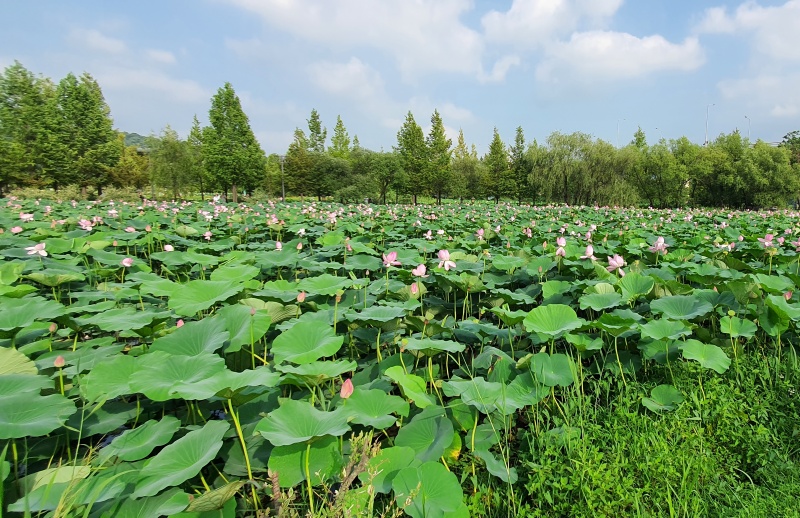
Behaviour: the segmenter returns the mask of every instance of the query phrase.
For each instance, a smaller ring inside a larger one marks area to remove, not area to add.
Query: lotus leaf
[[[258,422],[255,431],[260,433],[266,439],[276,446],[284,446],[304,442],[327,435],[338,437],[350,430],[347,420],[347,415],[341,408],[331,412],[325,412],[316,409],[307,402],[292,400],[285,400],[280,407]]]

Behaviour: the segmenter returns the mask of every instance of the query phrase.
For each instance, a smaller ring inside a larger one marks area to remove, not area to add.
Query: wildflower
[[[426,266],[423,264],[419,264],[416,268],[412,269],[412,274],[417,277],[428,277],[428,275],[426,275]]]
[[[594,250],[592,245],[587,245],[585,251],[584,255],[579,258],[584,259],[588,259],[593,260],[593,261],[597,259],[594,255]]]
[[[401,264],[397,259],[397,251],[392,251],[387,254],[382,255],[384,267],[397,266]]]
[[[618,271],[621,277],[625,275],[625,273],[622,269],[625,263],[624,259],[620,255],[616,254],[608,258],[609,265],[606,269],[610,272]]]
[[[340,396],[342,399],[346,399],[350,397],[353,393],[354,389],[351,379],[346,379],[343,384],[340,391]]]
[[[649,249],[650,251],[655,253],[662,252],[666,256],[668,246],[665,242],[663,237],[659,236],[656,240],[654,244]]]
[[[170,252],[174,251],[174,249],[173,245],[167,244],[165,244],[163,248],[165,252]]]
[[[44,257],[46,257],[48,254],[44,249],[46,245],[45,243],[39,243],[34,246],[30,247],[26,247],[27,253],[29,255],[38,255]]]
[[[450,260],[450,255],[448,250],[440,250],[438,253],[438,257],[440,261],[438,265],[440,268],[444,268],[447,271],[456,267],[456,263]]]
[[[125,257],[121,262],[121,265],[124,267],[130,267],[132,266],[134,261],[133,258],[129,257]]]

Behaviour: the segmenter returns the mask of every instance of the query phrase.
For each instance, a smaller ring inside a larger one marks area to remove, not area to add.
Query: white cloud
[[[508,55],[510,56],[505,56],[498,60],[494,65],[491,72],[486,75],[482,70],[479,75],[479,81],[483,83],[492,83],[503,82],[507,74],[512,67],[521,65],[521,61],[519,57],[515,55]]]
[[[146,51],[146,56],[152,61],[165,64],[172,64],[176,63],[176,59],[175,55],[171,52],[163,50],[154,49],[150,49]]]
[[[312,64],[308,69],[312,80],[318,88],[334,95],[345,95],[354,99],[359,99],[368,102],[385,96],[384,84],[380,74],[356,57],[352,57],[347,63],[320,62]]]
[[[569,34],[585,24],[592,28],[603,28],[622,5],[623,0],[514,0],[507,12],[490,11],[481,20],[487,39],[494,42],[506,43],[525,48],[537,48],[547,44],[560,37]]]
[[[730,15],[725,7],[707,8],[702,19],[695,29],[698,33],[712,33],[743,34],[751,36],[756,49],[763,55],[777,61],[800,61],[800,0],[790,0],[779,6],[764,7],[756,2],[750,1],[743,3]]]
[[[787,75],[765,75],[749,78],[726,80],[719,83],[719,89],[725,99],[743,103],[747,106],[768,113],[775,118],[796,118],[800,113],[800,72]]]
[[[127,46],[122,40],[107,36],[95,29],[79,29],[77,28],[70,31],[69,38],[73,41],[91,50],[115,54],[123,53],[127,50]]]
[[[661,36],[656,35],[639,38],[626,33],[607,31],[592,31],[580,33],[575,33],[568,42],[558,43],[548,47],[547,58],[537,67],[536,74],[538,80],[556,82],[566,79],[579,82],[610,81],[628,79],[662,71],[691,71],[701,66],[705,62],[704,54],[696,37],[688,38],[681,44],[671,43]]]
[[[470,0],[386,0],[379,2],[371,0],[342,0],[335,2],[320,0],[227,0],[231,3],[260,16],[267,25],[319,44],[340,49],[376,49],[392,56],[405,80],[412,81],[422,74],[435,73],[461,73],[479,75],[484,48],[481,34],[461,23],[460,16],[473,8]]]
[[[104,89],[119,91],[149,91],[156,92],[174,101],[185,103],[194,103],[208,101],[213,93],[192,80],[174,78],[160,71],[143,68],[130,68],[110,67],[98,72],[95,76]]]

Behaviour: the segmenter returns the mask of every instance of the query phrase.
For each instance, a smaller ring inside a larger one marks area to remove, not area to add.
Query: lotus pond
[[[563,449],[588,437],[587,417],[574,402],[605,408],[633,390],[635,404],[625,411],[656,426],[688,405],[703,408],[707,385],[737,382],[751,357],[764,358],[763,383],[797,383],[780,366],[796,365],[797,328],[800,312],[800,221],[796,212],[667,211],[476,204],[432,207],[262,203],[231,205],[208,202],[112,203],[9,200],[0,211],[0,444],[1,511],[13,516],[216,517],[318,514],[357,516],[404,514],[414,517],[460,517],[494,505],[498,494],[516,496],[502,514],[534,514],[540,503],[525,498],[523,490],[548,473],[521,452],[544,439]],[[706,430],[708,414],[688,415]]]

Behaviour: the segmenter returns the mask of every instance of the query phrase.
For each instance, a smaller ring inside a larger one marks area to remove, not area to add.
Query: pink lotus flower
[[[417,277],[428,277],[428,275],[426,275],[426,266],[423,264],[419,264],[416,268],[412,269],[412,274]]]
[[[126,257],[121,261],[121,265],[124,267],[130,267],[133,265],[134,261],[134,259],[130,257]]]
[[[54,363],[54,367],[61,369],[65,366],[65,359],[62,355],[58,355],[54,360],[53,365]]]
[[[793,291],[788,291],[784,293],[784,297],[786,301],[790,301],[792,299],[793,295]]]
[[[304,292],[300,292],[297,297],[296,299],[298,303],[302,303],[305,301],[306,297],[306,293]]]
[[[298,242],[296,249],[297,251],[301,251],[303,247],[303,246],[302,242]]]
[[[556,240],[557,245],[560,247],[565,247],[566,245],[566,241],[565,237],[561,236],[559,236]]]
[[[176,323],[176,327],[179,328],[183,326],[185,324],[183,320],[181,319],[179,319]]]
[[[588,259],[593,260],[593,261],[597,259],[594,255],[594,250],[592,245],[587,245],[585,251],[584,255],[579,258],[584,259]]]
[[[23,230],[23,228],[19,226],[14,226],[16,227],[12,227],[10,230],[12,234],[16,234],[22,232]]]
[[[203,235],[203,236],[205,240],[210,241],[212,236],[213,235],[211,231],[206,231]]]
[[[130,226],[129,226],[125,228],[125,231],[129,233],[132,233],[137,231],[134,227]]]
[[[30,222],[34,221],[34,214],[20,213],[20,219],[24,222]]]
[[[483,228],[479,228],[476,233],[476,238],[477,236],[479,240],[483,240],[484,236],[484,230]]]
[[[429,230],[424,234],[424,236],[427,240],[431,240],[433,239],[432,232],[433,231]]]
[[[80,219],[78,223],[82,230],[91,231],[94,225],[90,220],[84,219]]]
[[[37,255],[45,257],[49,254],[44,250],[46,245],[45,243],[39,243],[34,246],[30,247],[26,247],[25,250],[27,250],[27,255]]]
[[[761,242],[764,248],[769,248],[773,247],[773,243],[774,235],[772,234],[766,234],[764,238],[758,238],[758,241]]]
[[[352,395],[354,391],[354,387],[351,379],[346,379],[343,384],[340,391],[340,397],[343,399],[347,399]]]
[[[625,273],[622,268],[625,264],[624,260],[620,255],[616,254],[608,258],[609,265],[606,269],[610,272],[617,270],[621,277],[625,275]]]
[[[283,246],[281,241],[276,241],[275,245],[276,249],[276,250],[281,251]]]
[[[401,264],[397,259],[397,251],[391,251],[386,254],[382,254],[383,263],[384,267],[397,266]]]
[[[661,252],[666,256],[668,246],[665,242],[663,237],[659,236],[656,240],[654,244],[648,249],[652,252],[657,253]]]
[[[419,287],[417,282],[415,282],[411,284],[410,290],[413,295],[417,295],[419,292]]]
[[[456,263],[450,260],[450,255],[448,250],[440,250],[437,255],[440,261],[438,265],[439,268],[443,268],[447,271],[456,267]]]
[[[166,252],[170,252],[174,251],[174,249],[173,245],[167,244],[166,243],[163,247],[164,251]]]

